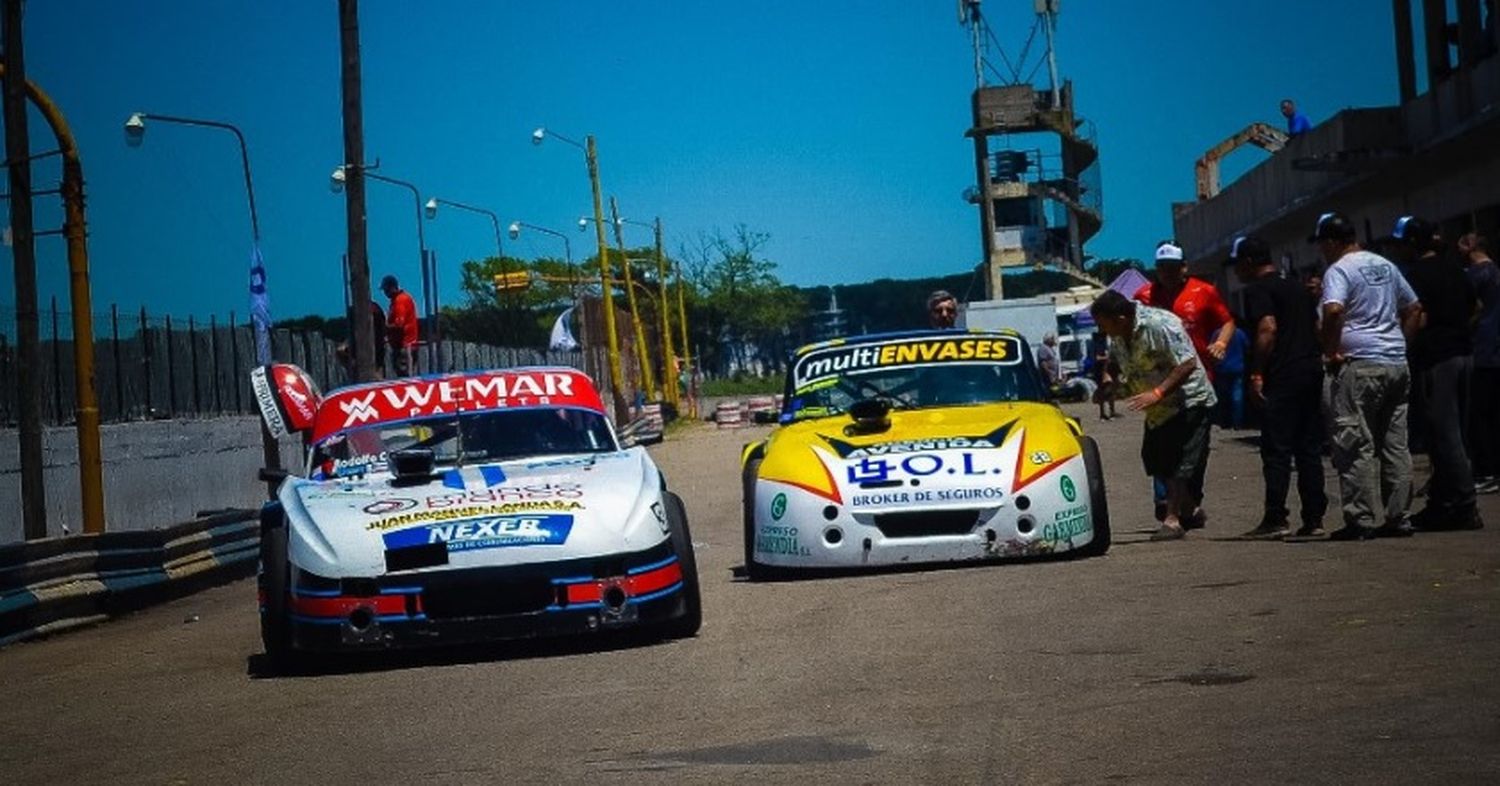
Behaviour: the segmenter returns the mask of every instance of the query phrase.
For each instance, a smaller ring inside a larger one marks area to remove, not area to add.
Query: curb
[[[164,529],[51,538],[0,547],[0,646],[99,622],[116,615],[186,595],[210,586],[254,574],[259,556],[259,512],[237,508]]]

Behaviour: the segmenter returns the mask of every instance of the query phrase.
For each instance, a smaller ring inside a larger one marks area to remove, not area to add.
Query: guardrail
[[[252,510],[228,510],[164,529],[53,538],[0,546],[0,646],[97,622],[115,615],[254,573],[259,552],[259,514]]]

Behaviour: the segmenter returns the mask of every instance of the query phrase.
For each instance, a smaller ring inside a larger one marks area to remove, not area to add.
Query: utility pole
[[[615,198],[611,195],[610,200],[611,221],[614,227],[616,244],[621,254],[623,279],[632,320],[635,343],[635,353],[640,369],[641,377],[647,400],[656,400],[656,394],[650,361],[635,293],[630,261],[623,241],[621,220]]]
[[[362,98],[358,16],[358,0],[339,0],[339,16],[341,39],[341,76],[343,107],[347,249],[348,284],[353,312],[350,329],[355,355],[357,381],[363,382],[377,379],[373,334],[367,240],[362,113]]]
[[[663,246],[664,242],[662,223],[658,215],[653,224],[658,281],[658,310],[660,314],[660,325],[663,356],[663,388],[666,399],[672,406],[680,408],[680,392],[678,388],[676,363],[670,324],[667,273]]]
[[[27,119],[26,80],[23,55],[22,0],[4,0],[4,84],[3,107],[6,158],[9,172],[9,206],[13,240],[15,294],[17,314],[17,381],[19,404],[19,438],[23,532],[27,540],[45,538],[47,533],[42,451],[43,438],[37,286],[31,194],[30,153]]]

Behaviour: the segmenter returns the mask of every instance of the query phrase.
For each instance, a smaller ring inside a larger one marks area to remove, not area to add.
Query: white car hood
[[[398,485],[387,470],[360,477],[315,481],[290,477],[278,493],[288,518],[290,559],[300,569],[328,578],[371,577],[387,573],[386,550],[439,543],[447,544],[448,564],[420,570],[503,566],[593,557],[648,549],[666,539],[658,470],[641,447],[615,453],[544,457],[438,471],[431,482],[417,485]]]

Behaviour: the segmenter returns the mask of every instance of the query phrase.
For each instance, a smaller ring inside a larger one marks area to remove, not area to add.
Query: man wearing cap
[[[1212,386],[1215,366],[1223,358],[1232,339],[1235,327],[1233,318],[1218,291],[1211,283],[1187,276],[1183,250],[1170,240],[1158,244],[1155,255],[1156,280],[1141,287],[1134,296],[1137,301],[1152,307],[1172,312],[1180,319],[1190,338],[1209,381]],[[1206,465],[1195,474],[1192,486],[1195,497],[1201,500]],[[1158,480],[1155,491],[1156,506],[1159,520],[1164,509],[1164,484]],[[1185,524],[1189,529],[1203,526],[1201,518],[1192,518]]]
[[[386,274],[381,281],[381,290],[389,300],[387,331],[387,341],[392,350],[395,377],[411,376],[414,350],[418,341],[418,324],[416,308],[412,296],[401,288],[395,276]]]
[[[1478,494],[1500,492],[1500,411],[1493,403],[1500,400],[1500,270],[1493,259],[1491,242],[1487,236],[1471,232],[1459,238],[1457,245],[1466,266],[1465,272],[1474,288],[1478,304],[1478,316],[1472,332],[1474,370],[1472,378],[1470,436],[1468,441]]]
[[[1110,337],[1110,358],[1119,368],[1128,408],[1144,412],[1145,428],[1140,454],[1147,474],[1167,483],[1166,508],[1160,529],[1151,537],[1155,540],[1183,538],[1186,520],[1203,518],[1201,493],[1194,491],[1194,480],[1206,464],[1209,447],[1210,412],[1218,401],[1180,320],[1171,312],[1136,303],[1111,289],[1098,296],[1089,309],[1101,331]],[[1097,402],[1114,393],[1101,389],[1095,393]]]
[[[1414,291],[1391,261],[1359,248],[1352,224],[1342,215],[1331,211],[1320,216],[1310,239],[1329,265],[1324,275],[1320,335],[1326,371],[1330,374],[1331,439],[1334,465],[1339,474],[1344,526],[1330,537],[1337,540],[1357,540],[1387,536],[1409,536],[1413,531],[1407,518],[1411,487],[1411,460],[1407,445],[1407,411],[1410,385],[1405,336],[1415,331],[1422,309]],[[1377,524],[1376,501],[1383,503],[1383,518]]]
[[[1279,276],[1267,245],[1256,237],[1242,236],[1232,242],[1229,261],[1242,284],[1247,326],[1252,337],[1248,361],[1251,400],[1263,407],[1260,448],[1265,486],[1265,511],[1259,524],[1242,537],[1254,540],[1281,539],[1291,534],[1287,504],[1292,468],[1295,460],[1301,524],[1295,535],[1302,538],[1323,536],[1321,523],[1327,507],[1321,451],[1325,432],[1322,410],[1323,377],[1315,327],[1315,300],[1303,285]]]
[[[1473,286],[1461,267],[1443,254],[1442,242],[1434,226],[1414,216],[1405,216],[1397,220],[1392,237],[1408,252],[1408,281],[1423,307],[1419,327],[1411,341],[1409,356],[1415,389],[1420,392],[1417,411],[1422,422],[1432,469],[1426,507],[1412,517],[1412,524],[1419,530],[1476,529],[1483,526],[1476,508],[1474,477],[1464,443],[1472,368],[1471,318],[1475,312],[1476,299]]]
[[[956,326],[957,306],[956,298],[946,290],[936,290],[928,296],[927,305],[930,327],[934,329],[952,329]]]

